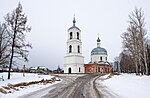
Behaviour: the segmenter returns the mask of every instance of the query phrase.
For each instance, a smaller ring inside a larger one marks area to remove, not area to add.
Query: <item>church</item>
[[[68,74],[73,73],[110,73],[112,71],[112,67],[107,60],[107,56],[108,56],[106,49],[102,48],[100,45],[100,41],[101,41],[98,36],[97,43],[97,47],[92,50],[91,53],[91,60],[88,64],[84,64],[84,56],[82,54],[82,48],[81,35],[81,31],[76,25],[76,21],[74,16],[73,22],[73,26],[68,29],[68,33],[66,34],[68,34],[67,43],[67,53],[65,57],[64,58],[64,73],[70,73]]]

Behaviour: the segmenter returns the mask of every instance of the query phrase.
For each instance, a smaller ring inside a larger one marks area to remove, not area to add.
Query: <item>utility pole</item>
[[[23,77],[25,77],[25,65],[23,65]]]

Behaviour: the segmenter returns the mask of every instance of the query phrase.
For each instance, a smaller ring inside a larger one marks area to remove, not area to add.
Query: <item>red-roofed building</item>
[[[100,40],[98,36],[97,43],[97,47],[92,50],[91,53],[91,60],[88,64],[84,64],[85,72],[86,73],[111,73],[112,71],[112,67],[108,61],[107,60],[107,55],[108,57],[107,52],[104,48],[100,47]]]

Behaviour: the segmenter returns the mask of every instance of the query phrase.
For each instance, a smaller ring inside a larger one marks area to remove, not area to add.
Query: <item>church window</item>
[[[80,71],[80,66],[79,68],[79,73]]]
[[[72,46],[70,44],[69,49],[69,53],[73,52],[72,51]]]
[[[101,62],[102,61],[102,57],[100,57]]]
[[[106,56],[106,60],[107,62],[107,58]]]
[[[78,44],[78,53],[80,53],[80,46]]]
[[[79,39],[79,32],[77,32],[77,39]]]
[[[70,32],[70,39],[72,39],[72,32]]]
[[[100,68],[98,66],[98,72],[100,72]]]
[[[107,68],[105,68],[105,72],[107,73]]]

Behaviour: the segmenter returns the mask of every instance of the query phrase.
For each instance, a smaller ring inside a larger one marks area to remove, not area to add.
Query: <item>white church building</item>
[[[73,26],[68,29],[68,33],[67,46],[67,53],[65,57],[64,58],[64,73],[82,73],[86,72],[84,70],[84,57],[82,55],[82,49],[81,34],[81,30],[75,25],[76,23],[75,17],[74,16],[73,25]]]
[[[101,73],[99,74],[106,73],[111,73],[112,69],[112,67],[108,61],[107,62],[107,58],[108,56],[107,51],[106,49],[101,47],[101,43],[100,43],[101,41],[98,35],[97,43],[97,47],[92,50],[91,53],[91,60],[88,64],[84,64],[84,57],[82,55],[82,49],[81,34],[81,30],[75,25],[76,23],[75,18],[74,16],[73,22],[73,26],[69,28],[67,34],[68,34],[67,43],[67,52],[65,57],[64,58],[64,73]]]

